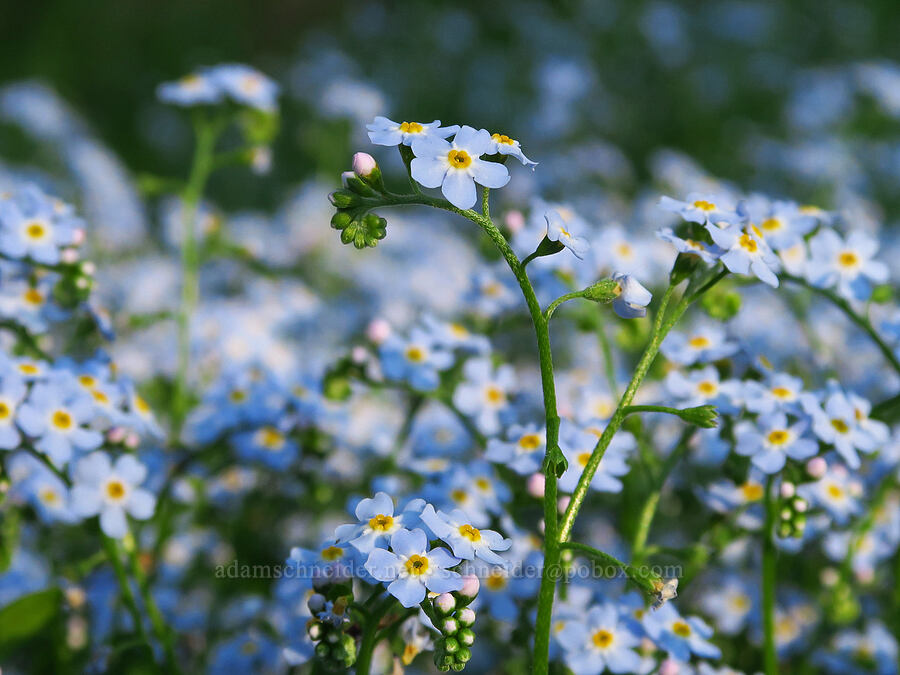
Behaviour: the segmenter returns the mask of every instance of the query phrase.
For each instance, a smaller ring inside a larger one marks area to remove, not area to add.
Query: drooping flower
[[[551,241],[558,242],[570,250],[577,258],[582,259],[590,247],[589,242],[585,239],[572,233],[569,229],[570,225],[565,221],[558,211],[554,210],[546,211],[544,216],[547,226],[546,237]]]
[[[523,152],[519,141],[511,138],[505,134],[493,133],[491,136],[491,144],[486,154],[497,154],[516,157],[524,166],[536,167],[538,163],[531,160],[526,157]]]
[[[615,273],[612,278],[618,285],[619,295],[613,302],[613,309],[620,317],[628,319],[633,318],[640,318],[646,316],[646,308],[652,299],[652,294],[638,281],[631,274]]]

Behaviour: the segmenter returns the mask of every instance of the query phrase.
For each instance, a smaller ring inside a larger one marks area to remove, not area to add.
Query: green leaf
[[[60,610],[62,595],[59,589],[53,588],[24,596],[0,609],[0,654],[6,653],[17,644],[33,637],[46,628],[58,614]]]

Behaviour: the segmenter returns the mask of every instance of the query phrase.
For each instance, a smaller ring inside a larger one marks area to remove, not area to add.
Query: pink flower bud
[[[386,321],[382,319],[374,319],[369,324],[366,330],[367,337],[374,343],[379,344],[385,341],[391,335],[392,331],[390,324]]]
[[[818,479],[825,475],[828,467],[825,459],[821,457],[814,457],[807,462],[806,467],[807,473],[812,477]]]
[[[368,357],[368,352],[363,346],[357,346],[352,349],[351,354],[351,358],[354,363],[359,364],[365,363]]]
[[[659,675],[678,675],[681,669],[678,662],[672,659],[667,659],[662,662],[658,671]]]
[[[127,448],[133,449],[138,446],[140,442],[140,438],[137,434],[133,432],[129,432],[126,436],[124,442]]]
[[[462,588],[457,592],[462,596],[468,598],[473,598],[478,594],[480,587],[480,582],[478,578],[475,574],[469,574],[462,577],[463,584]]]
[[[367,153],[362,152],[358,152],[353,155],[352,162],[352,168],[356,175],[363,177],[368,177],[377,167],[377,162],[372,156]]]
[[[509,230],[514,233],[518,232],[524,228],[525,224],[525,218],[521,211],[515,210],[511,210],[506,213],[504,217],[504,223]]]
[[[456,607],[456,601],[454,597],[451,593],[446,592],[437,596],[433,601],[434,607],[440,612],[444,614],[450,613]]]
[[[530,495],[536,498],[541,498],[544,496],[545,482],[545,478],[543,474],[539,473],[534,473],[528,478],[527,485],[527,490]]]
[[[473,625],[475,621],[475,612],[471,608],[467,607],[460,610],[457,614],[457,619],[460,625],[466,627]]]
[[[796,491],[795,484],[786,481],[781,484],[780,491],[782,498],[789,499],[793,497]]]
[[[122,427],[112,427],[107,433],[107,437],[109,442],[115,444],[120,442],[124,439],[126,432]]]
[[[85,230],[82,228],[76,228],[73,232],[72,237],[72,241],[73,245],[78,246],[82,244],[85,240],[86,236]]]
[[[72,248],[66,248],[61,253],[61,261],[67,264],[72,264],[78,261],[79,257],[79,253],[76,249]]]

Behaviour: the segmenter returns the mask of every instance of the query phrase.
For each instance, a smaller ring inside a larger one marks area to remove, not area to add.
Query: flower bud
[[[461,647],[456,654],[456,661],[460,664],[464,664],[468,662],[471,658],[471,651],[465,647]]]
[[[828,467],[825,459],[821,457],[814,457],[807,462],[806,467],[807,473],[812,477],[818,479],[825,475]]]
[[[323,642],[319,642],[315,648],[315,652],[316,656],[323,659],[328,658],[331,650],[329,646]]]
[[[316,641],[316,642],[321,640],[324,633],[324,629],[321,623],[317,621],[312,620],[307,623],[307,633],[311,640]]]
[[[444,651],[449,654],[455,654],[460,648],[458,641],[453,637],[448,637],[444,639],[443,644]]]
[[[476,574],[469,574],[462,577],[463,585],[457,592],[460,597],[471,600],[476,597],[480,588],[480,582]]]
[[[443,621],[441,628],[441,632],[446,635],[454,635],[459,629],[459,625],[456,619],[449,617]]]
[[[346,189],[341,189],[333,192],[329,195],[329,199],[333,206],[337,208],[348,208],[360,205],[361,201],[360,197],[355,193]]]
[[[446,615],[453,611],[456,607],[456,600],[452,593],[446,592],[434,597],[433,604],[434,608],[441,614]]]
[[[616,299],[622,292],[619,286],[619,282],[613,279],[604,279],[593,284],[582,291],[582,297],[589,300],[599,303],[609,303]]]
[[[679,416],[685,421],[703,428],[715,428],[717,424],[718,411],[712,404],[683,409],[679,412]]]
[[[370,322],[366,329],[366,334],[369,340],[377,344],[384,342],[392,334],[392,329],[390,323],[383,319],[376,318]]]
[[[476,616],[474,611],[471,608],[467,607],[460,610],[457,614],[457,619],[459,623],[462,627],[469,627],[473,625],[475,621]]]
[[[324,595],[318,593],[314,593],[308,598],[307,605],[310,611],[315,614],[325,609],[326,599]]]
[[[467,628],[463,628],[458,631],[456,636],[460,644],[467,647],[472,645],[475,640],[475,634],[471,629]]]
[[[533,474],[528,478],[527,485],[527,490],[530,495],[536,498],[542,498],[544,495],[545,481],[545,477],[542,473],[538,472]]]
[[[809,504],[806,500],[801,497],[798,497],[793,500],[792,505],[794,511],[798,513],[805,513],[808,509]]]
[[[378,167],[376,160],[369,154],[364,152],[358,152],[353,155],[352,162],[352,166],[353,172],[361,178],[365,178],[369,177],[371,173],[375,171]]]
[[[794,496],[796,491],[795,486],[793,483],[785,481],[785,482],[781,484],[780,491],[781,496],[785,499],[789,499]]]

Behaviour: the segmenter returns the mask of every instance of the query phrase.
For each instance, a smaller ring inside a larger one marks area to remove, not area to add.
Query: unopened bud
[[[687,422],[703,428],[715,428],[717,424],[718,411],[714,405],[704,405],[695,407],[683,409],[679,412],[679,416]]]
[[[600,303],[609,303],[616,299],[621,293],[619,282],[613,279],[605,279],[595,283],[582,291],[582,297],[589,300]]]
[[[463,628],[458,631],[456,636],[461,645],[463,645],[467,647],[472,645],[475,640],[475,634],[471,629],[467,628]]]
[[[456,633],[459,629],[459,625],[456,619],[449,617],[444,620],[440,630],[446,635],[452,635]]]
[[[474,611],[471,608],[467,607],[458,612],[457,619],[460,625],[464,627],[469,627],[473,625],[475,621],[476,616]]]
[[[541,498],[544,496],[545,482],[545,477],[542,473],[538,472],[533,474],[528,478],[527,487],[528,494],[536,498]]]
[[[475,574],[469,574],[462,577],[463,585],[457,593],[463,598],[472,599],[477,596],[480,588],[480,582],[478,578]]]
[[[825,475],[828,467],[825,459],[821,457],[814,457],[807,462],[806,467],[807,473],[812,477],[818,479]]]
[[[456,601],[452,593],[445,592],[434,598],[433,603],[435,609],[442,614],[448,614],[454,610],[456,606]]]
[[[325,609],[326,599],[324,595],[318,593],[314,593],[308,598],[307,605],[310,611],[315,614]]]
[[[793,483],[785,481],[781,484],[780,491],[781,496],[785,499],[789,499],[794,496],[796,491],[795,486]]]
[[[378,168],[377,162],[370,154],[363,152],[358,152],[353,155],[352,162],[352,169],[355,174],[362,178],[366,178],[374,171]]]

